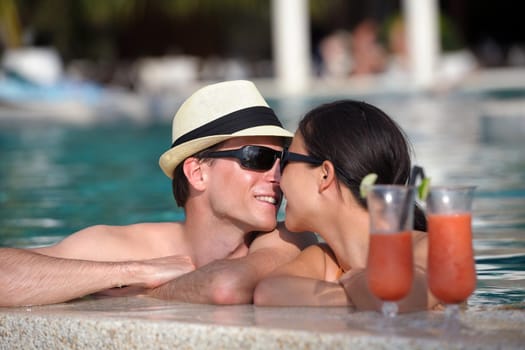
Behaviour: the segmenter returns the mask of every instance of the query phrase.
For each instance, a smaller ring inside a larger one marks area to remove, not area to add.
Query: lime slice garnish
[[[376,173],[370,173],[363,178],[360,184],[360,194],[362,198],[365,198],[367,194],[368,187],[374,184],[378,177]]]
[[[420,199],[424,201],[427,197],[430,189],[430,178],[423,178],[421,183],[418,187],[418,194]]]

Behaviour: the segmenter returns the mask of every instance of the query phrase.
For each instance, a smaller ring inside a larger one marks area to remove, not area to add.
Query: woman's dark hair
[[[319,106],[307,113],[299,123],[298,130],[302,135],[307,152],[315,158],[330,160],[340,171],[336,172],[338,179],[347,186],[363,208],[366,208],[366,200],[361,198],[359,189],[361,181],[368,173],[376,173],[378,177],[376,183],[381,184],[407,184],[411,169],[411,146],[405,134],[395,121],[378,108],[367,103],[350,100],[341,100]],[[416,206],[414,218],[414,226],[416,230],[426,231],[426,221],[423,211]]]

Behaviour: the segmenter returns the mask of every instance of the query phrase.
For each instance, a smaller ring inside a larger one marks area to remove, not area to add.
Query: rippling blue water
[[[57,125],[0,125],[0,246],[25,247],[52,244],[69,234],[86,226],[101,223],[118,225],[144,221],[166,221],[182,219],[182,213],[176,206],[172,198],[170,181],[162,173],[157,164],[159,155],[170,145],[171,126],[167,123],[141,126],[121,122],[112,124],[87,127]],[[494,304],[524,304],[525,297],[525,142],[488,139],[481,116],[483,112],[483,101],[467,97],[377,97],[365,99],[380,106],[397,120],[412,141],[416,154],[416,162],[424,166],[433,183],[473,184],[478,186],[474,206],[474,239],[478,276],[478,289],[468,302],[473,305]],[[313,106],[339,97],[275,100],[271,102],[289,129],[294,130],[299,116]]]

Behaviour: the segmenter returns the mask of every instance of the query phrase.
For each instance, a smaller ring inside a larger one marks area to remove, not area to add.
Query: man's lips
[[[265,195],[256,195],[255,197],[257,200],[269,203],[273,205],[275,205],[279,202],[277,198],[275,196]]]

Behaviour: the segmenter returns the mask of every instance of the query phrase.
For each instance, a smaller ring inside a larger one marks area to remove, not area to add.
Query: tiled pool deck
[[[143,297],[82,300],[68,303],[45,306],[16,308],[0,308],[0,349],[220,349],[328,349],[341,348],[364,349],[410,348],[425,349],[525,349],[525,305],[521,304],[512,309],[492,308],[463,310],[461,314],[462,329],[445,330],[443,326],[444,314],[440,311],[411,313],[401,315],[385,328],[381,328],[382,316],[374,312],[353,312],[343,307],[335,308],[256,307],[252,305],[226,306],[198,305],[164,301]]]

